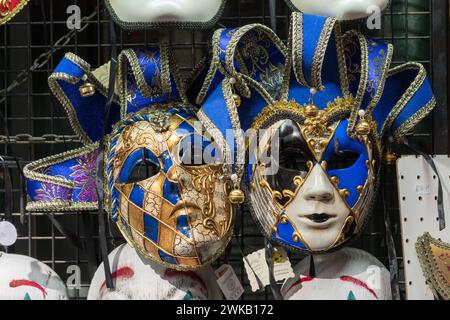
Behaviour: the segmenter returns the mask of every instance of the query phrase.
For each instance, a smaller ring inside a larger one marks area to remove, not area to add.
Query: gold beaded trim
[[[388,128],[390,128],[393,123],[398,116],[407,104],[423,84],[426,79],[426,73],[425,68],[421,64],[414,62],[409,62],[402,65],[394,68],[389,71],[388,77],[395,75],[406,70],[418,70],[418,74],[411,84],[402,96],[398,101],[389,114],[382,128],[382,136]],[[408,125],[409,126],[414,122],[409,122]]]
[[[56,72],[51,74],[48,80],[49,87],[51,91],[59,101],[68,115],[71,126],[75,133],[77,133],[84,145],[92,143],[92,141],[82,129],[77,117],[74,107],[62,88],[59,84],[59,81],[64,81],[74,85],[83,79],[74,77],[62,72]],[[102,84],[102,80],[96,77],[95,71],[91,71],[90,64],[79,57],[72,53],[66,53],[64,58],[74,63],[84,71],[88,81],[91,82],[100,93],[105,96],[107,95],[107,88]],[[118,97],[114,96],[114,101],[118,102]],[[104,69],[105,65],[99,68],[100,69]]]
[[[417,239],[416,245],[416,250],[423,274],[426,280],[428,285],[436,297],[440,296],[446,300],[450,300],[450,287],[449,280],[442,273],[438,265],[432,252],[432,245],[441,249],[446,250],[450,253],[450,245],[441,241],[434,239],[428,232]]]

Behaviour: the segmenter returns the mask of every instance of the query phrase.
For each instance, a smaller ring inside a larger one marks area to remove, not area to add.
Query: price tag
[[[417,184],[415,187],[417,195],[422,196],[426,195],[430,195],[431,193],[431,186],[429,185],[423,185]]]
[[[261,249],[248,255],[243,259],[246,272],[253,292],[255,292],[263,289],[270,284],[270,279],[269,268],[266,261],[265,253],[265,249]],[[272,258],[274,265],[274,269],[273,269],[275,281],[282,281],[291,278],[295,276],[289,259],[286,252],[283,248],[274,248],[273,256]]]
[[[217,282],[227,300],[236,300],[240,298],[244,292],[244,289],[232,267],[229,265],[225,264],[215,271],[217,278]]]

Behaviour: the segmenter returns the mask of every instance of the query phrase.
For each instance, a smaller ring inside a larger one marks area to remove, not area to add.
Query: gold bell
[[[309,104],[305,106],[305,113],[307,117],[315,117],[317,116],[319,111],[317,107],[316,106],[312,104]]]
[[[371,127],[370,129],[370,125],[367,121],[363,120],[361,121],[360,121],[356,128],[356,131],[358,135],[368,135],[370,133]]]
[[[384,160],[387,165],[394,165],[396,162],[398,158],[396,154],[392,152],[388,152],[385,156]]]
[[[85,82],[79,89],[80,93],[82,97],[90,97],[94,95],[95,93],[95,89],[94,85],[88,82]]]
[[[236,190],[232,190],[229,195],[229,199],[232,204],[242,204],[245,200],[245,196],[243,191],[239,189],[234,189]]]
[[[235,103],[236,107],[240,107],[241,103],[241,97],[239,95],[235,94],[233,94],[232,97]]]

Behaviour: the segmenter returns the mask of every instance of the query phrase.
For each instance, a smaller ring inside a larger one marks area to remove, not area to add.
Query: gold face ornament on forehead
[[[194,112],[179,105],[168,106],[157,106],[132,114],[118,124],[110,135],[107,152],[106,174],[108,178],[109,209],[114,220],[129,243],[145,257],[172,269],[185,270],[197,269],[212,262],[222,254],[230,239],[232,230],[232,209],[227,197],[228,192],[226,180],[223,174],[222,165],[204,161],[206,152],[214,159],[216,149],[209,138],[202,135],[202,128],[198,127]]]
[[[354,131],[353,137],[347,136],[348,121],[354,102],[352,97],[344,99],[337,99],[322,111],[312,104],[301,106],[294,102],[280,102],[266,108],[254,122],[253,128],[262,134],[254,161],[252,161],[249,183],[250,187],[250,207],[268,236],[287,247],[316,253],[325,252],[341,245],[362,229],[369,212],[374,193],[380,150],[375,123],[361,111],[359,122]],[[267,208],[274,214],[267,219]],[[269,157],[268,163],[263,160],[265,154]],[[258,218],[266,215],[266,219]]]

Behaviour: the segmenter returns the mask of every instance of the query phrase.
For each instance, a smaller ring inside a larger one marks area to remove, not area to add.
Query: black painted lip
[[[316,223],[324,223],[326,222],[334,216],[324,213],[316,214],[318,213],[306,216],[307,218]]]

